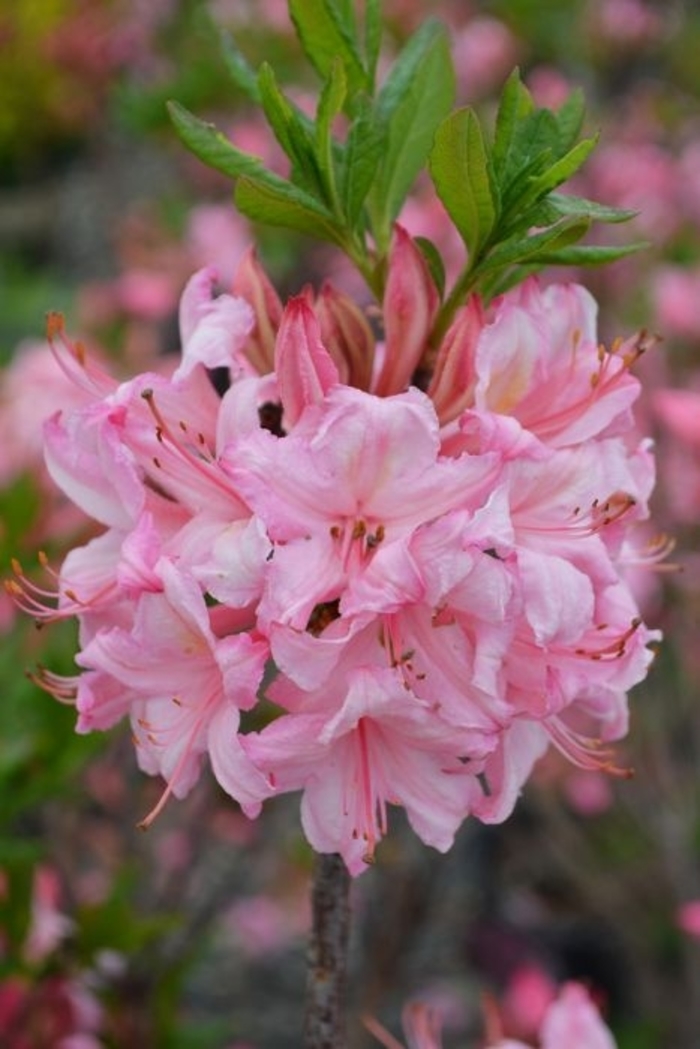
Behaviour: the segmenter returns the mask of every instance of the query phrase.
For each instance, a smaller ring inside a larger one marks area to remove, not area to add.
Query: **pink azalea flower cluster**
[[[644,347],[641,337],[603,350],[596,340],[596,304],[581,286],[527,283],[484,308],[474,297],[457,312],[439,347],[429,345],[440,299],[421,255],[408,235],[397,227],[390,257],[379,343],[361,309],[330,284],[282,303],[252,253],[243,258],[230,293],[215,295],[216,273],[201,270],[186,287],[179,310],[183,357],[171,378],[151,372],[119,384],[67,339],[58,318],[49,325],[56,355],[88,396],[80,408],[55,414],[45,425],[46,464],[55,481],[105,531],[65,557],[54,597],[24,577],[19,567],[10,587],[19,603],[39,618],[78,617],[81,673],[68,680],[41,669],[38,676],[49,692],[77,706],[79,732],[107,728],[129,716],[140,767],[167,780],[164,795],[143,823],[149,825],[169,795],[187,795],[207,758],[217,780],[251,818],[274,793],[300,790],[303,829],[314,850],[341,853],[353,875],[365,869],[387,828],[387,805],[402,805],[422,841],[446,851],[466,816],[497,823],[507,817],[536,760],[551,743],[582,768],[621,772],[607,743],[627,730],[627,691],[646,674],[656,633],[645,628],[624,577],[633,523],[645,518],[654,473],[649,443],[636,435],[631,409],[640,387],[629,368]],[[222,396],[210,379],[213,368],[227,378]]]

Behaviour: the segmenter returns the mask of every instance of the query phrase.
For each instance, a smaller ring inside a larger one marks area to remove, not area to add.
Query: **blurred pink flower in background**
[[[500,86],[518,61],[520,45],[507,26],[496,18],[483,15],[471,19],[452,31],[452,50],[460,97],[470,102],[482,95]]]
[[[30,925],[24,945],[23,952],[27,962],[35,965],[45,960],[74,928],[74,922],[59,910],[60,884],[57,874],[48,866],[38,866],[34,873]]]
[[[0,374],[0,484],[7,485],[24,472],[43,473],[43,423],[60,405],[65,404],[76,408],[86,400],[84,393],[60,367],[47,343],[43,341],[30,341],[20,344],[9,364]]]
[[[685,340],[700,340],[700,270],[668,264],[655,268],[651,278],[651,295],[655,316],[655,326],[668,337],[674,337]]]
[[[658,42],[664,28],[664,22],[662,14],[643,0],[594,0],[589,6],[587,14],[594,32],[607,42],[625,48],[641,47],[648,43]]]
[[[679,929],[686,934],[696,939],[700,939],[700,900],[690,900],[679,906],[676,912],[676,924]]]
[[[255,896],[242,897],[233,904],[223,917],[222,924],[230,933],[237,946],[251,957],[256,957],[274,954],[284,949],[294,940],[305,935],[310,916],[308,901],[305,894],[301,899],[284,900],[262,893]]]
[[[667,240],[678,228],[681,219],[678,195],[679,182],[675,160],[668,150],[648,137],[625,141],[623,137],[613,141],[609,132],[606,139],[591,158],[587,166],[586,179],[595,187],[592,193],[610,205],[638,211],[634,226],[643,235],[657,242]]]
[[[517,968],[512,974],[500,999],[500,1013],[504,1028],[511,1034],[523,1038],[531,1039],[537,1036],[548,1010],[557,997],[557,984],[543,968],[533,963],[525,963]]]
[[[575,982],[568,982],[561,987],[558,995],[545,1007],[538,1029],[539,1049],[616,1049],[616,1043],[584,986]],[[407,1049],[442,1049],[442,1022],[436,1011],[421,1002],[412,1002],[405,1007],[403,1013],[403,1026],[407,1041]],[[386,1049],[404,1049],[403,1045],[372,1017],[365,1019],[365,1026]],[[486,1049],[534,1049],[531,1043],[490,1033]],[[487,1019],[491,1027],[498,1026],[499,1020],[491,1007]]]
[[[651,404],[661,428],[660,439],[663,443],[664,467],[662,479],[669,512],[677,522],[685,524],[696,523],[700,512],[700,392],[694,389],[675,389],[668,388],[655,391],[650,398]]]

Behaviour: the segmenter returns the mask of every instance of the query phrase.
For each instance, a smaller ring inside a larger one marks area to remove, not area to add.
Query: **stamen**
[[[658,341],[657,337],[650,335],[643,329],[629,340],[616,339],[608,350],[602,345],[598,345],[597,354],[599,365],[597,370],[590,377],[590,392],[558,411],[543,419],[538,419],[536,429],[539,436],[544,437],[557,432],[584,413],[598,399],[605,393],[609,393],[615,385],[630,369],[639,358],[645,352]],[[620,361],[622,367],[613,371],[613,361]],[[579,339],[573,345],[574,357],[579,344]]]
[[[94,608],[104,599],[112,595],[116,589],[116,582],[110,581],[86,599],[81,599],[72,587],[60,588],[60,577],[50,566],[46,555],[42,550],[37,557],[45,571],[57,581],[56,589],[42,588],[27,577],[18,559],[12,558],[11,565],[13,572],[17,578],[4,581],[5,590],[18,608],[40,622],[47,623],[55,622],[82,614],[85,610]]]
[[[585,647],[580,647],[575,650],[575,654],[597,661],[615,659],[621,658],[625,653],[627,643],[638,629],[642,621],[640,618],[636,617],[631,621],[629,628],[621,634],[616,636],[610,643],[599,648]]]
[[[141,396],[146,403],[156,423],[155,435],[159,443],[170,450],[180,462],[204,476],[209,484],[213,484],[224,492],[229,497],[239,502],[239,497],[220,469],[218,461],[208,446],[203,434],[198,433],[196,446],[190,439],[186,445],[175,434],[157,406],[153,389],[148,388],[141,391]],[[177,425],[183,433],[189,437],[189,431],[186,423],[180,420]],[[156,456],[151,460],[160,471],[164,469],[162,461]]]
[[[367,844],[367,849],[362,858],[367,865],[373,863],[377,837],[377,814],[376,807],[378,800],[373,795],[371,765],[364,718],[359,719],[357,727],[360,762],[360,786],[364,811],[364,817],[365,829],[362,835]]]
[[[618,491],[613,493],[603,502],[598,498],[593,500],[589,510],[584,513],[579,505],[575,507],[569,517],[556,524],[545,524],[517,523],[518,530],[524,533],[560,536],[564,538],[592,536],[601,532],[610,525],[617,523],[636,506],[636,500],[626,492]]]
[[[576,766],[587,771],[601,771],[621,779],[631,779],[635,771],[631,768],[621,768],[613,763],[615,752],[612,747],[603,747],[601,741],[576,732],[567,726],[558,717],[554,716],[544,721],[543,725],[555,747]]]
[[[103,395],[112,391],[118,385],[112,377],[90,359],[82,343],[69,340],[66,334],[63,314],[51,311],[47,314],[46,325],[46,335],[49,346],[58,366],[67,378],[76,385],[94,395],[96,393]]]
[[[198,735],[212,708],[218,701],[221,693],[215,689],[204,702],[190,729],[186,734],[186,741],[170,778],[158,801],[151,811],[141,820],[137,824],[138,829],[146,831],[162,811],[173,792],[191,754]],[[160,732],[161,737],[166,733],[177,735],[177,726],[170,725],[166,729],[160,730],[145,719],[139,718],[138,725],[146,731],[146,739],[153,746],[164,746],[155,735]],[[188,718],[188,713],[183,713],[183,718]]]
[[[74,705],[76,700],[79,681],[79,676],[67,676],[56,674],[39,664],[34,672],[28,671],[27,676],[32,682],[64,705]]]
[[[676,539],[663,533],[652,538],[645,546],[638,549],[625,548],[618,559],[619,563],[625,566],[644,568],[659,572],[673,573],[682,571],[682,565],[665,561],[675,549]]]

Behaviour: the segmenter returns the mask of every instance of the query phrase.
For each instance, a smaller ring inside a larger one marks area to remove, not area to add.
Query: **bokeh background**
[[[599,298],[601,335],[607,340],[642,327],[662,337],[640,366],[646,391],[639,409],[640,426],[655,438],[658,461],[655,531],[674,538],[673,567],[635,574],[646,619],[666,635],[648,683],[634,692],[631,732],[618,757],[637,774],[625,782],[573,768],[554,755],[541,762],[513,817],[500,828],[466,824],[449,856],[438,856],[411,837],[398,816],[376,866],[353,885],[350,1049],[373,1045],[357,1018],[369,1012],[398,1033],[401,1006],[415,996],[437,1004],[446,1017],[445,1046],[471,1049],[482,1044],[484,1001],[497,1002],[507,1031],[535,1044],[539,1020],[563,980],[578,977],[590,987],[622,1049],[696,1049],[700,1041],[700,211],[700,8],[691,0],[385,0],[387,56],[428,16],[434,14],[450,26],[461,101],[492,115],[500,87],[516,63],[538,103],[557,107],[575,85],[588,97],[588,129],[600,129],[600,146],[571,190],[639,213],[626,228],[610,227],[604,236],[650,241],[646,252],[580,277]],[[41,421],[72,398],[43,338],[46,310],[62,310],[72,331],[120,375],[165,365],[178,348],[177,303],[186,279],[196,268],[214,263],[225,285],[252,239],[283,294],[329,275],[366,300],[367,292],[329,250],[279,231],[255,230],[232,209],[230,184],[186,153],[169,124],[164,103],[171,97],[218,123],[239,145],[281,166],[273,141],[230,78],[217,30],[228,30],[254,67],[267,59],[301,106],[315,90],[281,0],[23,0],[0,11],[0,573],[11,576],[13,557],[50,590],[37,551],[57,570],[65,550],[89,537],[88,524],[52,489],[41,464]],[[161,789],[136,770],[128,729],[87,737],[74,735],[74,713],[40,691],[30,678],[38,664],[73,673],[71,625],[58,623],[40,630],[0,595],[0,1044],[11,1049],[297,1049],[301,1040],[310,853],[300,834],[296,801],[280,798],[253,824],[205,776],[186,802],[172,802],[147,835],[135,829]],[[439,210],[421,185],[401,220],[450,248]]]

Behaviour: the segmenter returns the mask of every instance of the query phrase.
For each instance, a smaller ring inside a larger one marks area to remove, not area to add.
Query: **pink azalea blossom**
[[[19,605],[42,621],[77,616],[79,627],[78,674],[64,678],[42,668],[37,679],[59,699],[76,704],[79,732],[130,719],[141,767],[167,783],[147,825],[170,795],[182,797],[193,787],[204,764],[250,817],[271,794],[300,790],[302,828],[315,850],[341,853],[353,875],[366,868],[388,828],[388,805],[402,805],[419,837],[444,852],[468,815],[493,823],[507,818],[537,761],[551,744],[581,769],[624,775],[609,744],[627,731],[627,691],[646,674],[656,633],[645,627],[623,574],[633,530],[646,522],[654,472],[649,444],[637,436],[632,411],[640,388],[630,369],[647,344],[639,336],[605,350],[597,342],[595,301],[580,287],[529,282],[486,307],[473,299],[457,313],[440,346],[431,343],[439,296],[422,256],[408,232],[397,226],[389,255],[382,343],[376,345],[368,321],[346,295],[326,283],[318,295],[307,288],[284,306],[253,254],[243,255],[230,292],[218,293],[214,269],[199,271],[186,286],[180,309],[182,360],[171,376],[151,372],[118,383],[68,340],[57,320],[52,325],[55,358],[81,391],[78,406],[55,413],[44,428],[50,474],[70,499],[103,527],[100,535],[69,553],[50,587],[27,580],[19,566],[8,589]],[[264,683],[274,716],[251,727],[241,713],[257,711]],[[207,375],[211,368],[226,368],[230,387],[220,396]]]

